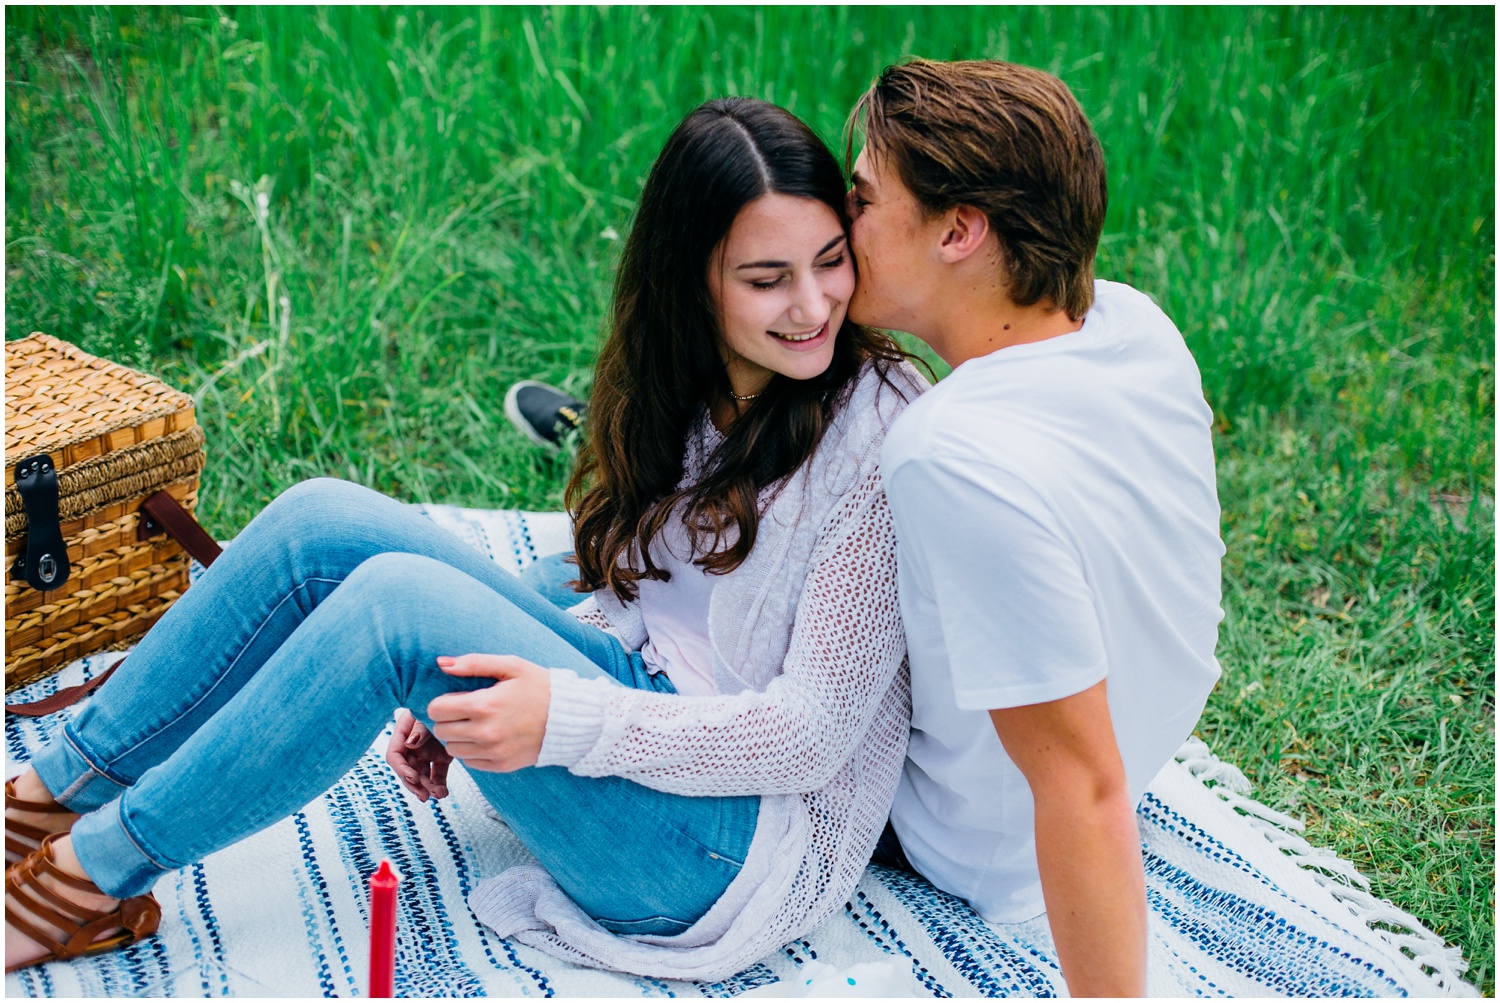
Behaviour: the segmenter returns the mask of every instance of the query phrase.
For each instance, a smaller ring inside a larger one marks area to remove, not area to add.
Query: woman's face
[[[815,199],[768,193],[747,204],[738,215],[709,265],[709,288],[716,304],[723,336],[720,349],[734,393],[743,396],[759,393],[775,373],[802,381],[822,374],[832,362],[835,337],[842,324],[856,282],[842,224],[832,208]]]

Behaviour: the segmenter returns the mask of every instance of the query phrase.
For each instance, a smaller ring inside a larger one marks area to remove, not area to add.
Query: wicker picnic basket
[[[195,422],[193,399],[154,378],[90,355],[57,338],[38,333],[5,344],[5,687],[7,691],[46,676],[82,655],[131,642],[152,624],[188,586],[189,557],[182,542],[211,562],[218,548],[192,519],[204,457],[202,429]]]

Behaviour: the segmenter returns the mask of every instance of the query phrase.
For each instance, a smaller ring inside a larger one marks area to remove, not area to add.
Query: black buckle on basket
[[[42,454],[17,462],[14,473],[14,483],[21,496],[26,513],[28,534],[25,552],[18,557],[11,570],[11,578],[24,577],[28,585],[39,591],[56,590],[68,581],[70,570],[65,541],[60,531],[58,503],[59,492],[56,468],[48,454]]]

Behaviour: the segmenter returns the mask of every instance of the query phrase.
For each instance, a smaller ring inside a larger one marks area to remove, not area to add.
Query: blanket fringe
[[[1348,909],[1351,916],[1371,930],[1380,939],[1414,961],[1431,980],[1435,991],[1448,996],[1476,996],[1476,989],[1460,977],[1469,967],[1459,948],[1447,945],[1444,939],[1426,928],[1419,919],[1371,893],[1369,880],[1357,871],[1353,864],[1329,850],[1312,846],[1300,835],[1306,828],[1301,821],[1266,806],[1248,795],[1253,786],[1240,769],[1219,759],[1203,740],[1190,736],[1174,757],[1197,780],[1246,819],[1246,823]]]

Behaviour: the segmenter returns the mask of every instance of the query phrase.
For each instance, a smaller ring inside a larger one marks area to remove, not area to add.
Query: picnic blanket
[[[400,875],[396,988],[398,996],[705,996],[829,994],[878,983],[880,994],[920,996],[1066,996],[1045,918],[1014,925],[989,925],[963,903],[910,874],[871,866],[842,910],[806,936],[721,982],[675,982],[579,968],[498,936],[478,922],[464,902],[479,880],[531,858],[455,763],[451,797],[423,804],[406,795],[383,760],[384,735],[354,769],[324,796],[267,830],[157,882],[164,919],[158,936],[119,952],[7,975],[5,995],[82,997],[359,996],[367,989],[368,876],[388,857]],[[1250,799],[1245,777],[1194,738],[1157,777],[1137,809],[1150,903],[1148,991],[1167,996],[1473,996],[1461,955],[1409,914],[1374,896],[1351,864],[1304,841],[1300,823]],[[425,514],[513,570],[570,545],[567,517],[557,513],[491,512],[422,505]],[[7,717],[7,777],[67,719],[64,712],[41,720]],[[124,656],[110,652],[83,660],[11,698],[36,699],[100,673]]]

